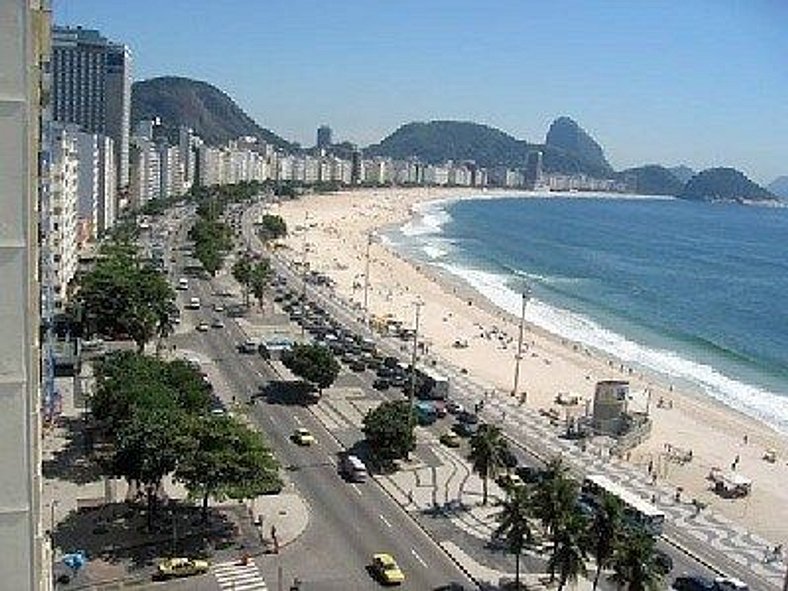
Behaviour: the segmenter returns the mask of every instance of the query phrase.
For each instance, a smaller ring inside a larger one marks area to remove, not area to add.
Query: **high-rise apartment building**
[[[79,172],[78,140],[76,134],[66,127],[58,126],[53,131],[51,138],[52,159],[50,173],[50,227],[49,244],[53,257],[53,291],[55,307],[61,309],[67,300],[68,288],[76,273],[78,260],[78,194]]]
[[[124,186],[128,185],[129,168],[129,136],[131,97],[131,54],[125,45],[110,42],[95,30],[55,26],[52,30],[53,48],[52,71],[52,117],[57,122],[78,124],[83,131],[106,134],[114,141],[118,185]]]
[[[48,167],[46,150],[41,140],[42,105],[48,93],[50,7],[47,0],[5,0],[0,3],[0,205],[0,275],[3,279],[0,291],[0,398],[0,570],[2,577],[0,587],[17,591],[51,590],[51,555],[41,518],[41,460],[40,317],[38,200],[47,187],[45,173]]]
[[[94,240],[105,232],[114,223],[116,215],[117,187],[114,157],[114,141],[106,135],[79,131],[75,126],[69,126],[69,132],[76,138],[78,157],[78,214],[80,226],[87,232],[86,240]]]
[[[331,146],[332,142],[332,131],[330,127],[325,125],[323,125],[318,128],[317,133],[317,145],[316,143],[318,149],[326,149]]]

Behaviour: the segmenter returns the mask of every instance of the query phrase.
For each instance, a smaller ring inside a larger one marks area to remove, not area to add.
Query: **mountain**
[[[612,168],[605,158],[603,149],[595,140],[572,119],[564,116],[553,121],[548,131],[545,143],[547,147],[557,149],[572,155],[582,162],[593,168],[611,173]]]
[[[667,195],[674,196],[678,195],[682,192],[684,185],[675,175],[671,170],[659,165],[646,165],[640,167],[632,168],[621,171],[616,174],[617,178],[626,182],[629,187],[636,193],[648,195]]]
[[[673,167],[669,167],[668,170],[683,184],[684,184],[697,173],[690,167],[683,165],[678,165]]]
[[[738,201],[742,200],[751,201],[764,201],[777,199],[774,195],[748,178],[737,169],[720,167],[707,169],[695,175],[688,181],[679,197],[692,200],[713,201]]]
[[[769,184],[766,188],[774,194],[783,199],[788,199],[788,176],[780,176]]]
[[[413,122],[403,125],[379,143],[366,148],[364,152],[367,157],[381,156],[399,159],[415,157],[424,162],[437,164],[450,160],[457,161],[472,160],[484,167],[506,166],[524,168],[529,153],[538,150],[543,151],[543,164],[545,172],[584,173],[594,176],[607,176],[612,172],[606,161],[603,166],[580,157],[572,151],[556,146],[534,144],[516,138],[496,128],[471,122],[455,121],[431,121],[427,122]]]
[[[254,136],[285,151],[292,151],[295,146],[269,130],[261,127],[250,117],[225,93],[208,83],[187,78],[167,76],[136,82],[132,85],[132,127],[137,121],[159,117],[168,135],[177,137],[177,128],[182,125],[192,128],[206,143],[216,145],[241,136]]]

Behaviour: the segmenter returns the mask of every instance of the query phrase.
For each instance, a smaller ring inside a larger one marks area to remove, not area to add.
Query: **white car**
[[[206,322],[202,322],[197,325],[196,330],[200,331],[201,332],[207,332],[210,328],[208,323]]]

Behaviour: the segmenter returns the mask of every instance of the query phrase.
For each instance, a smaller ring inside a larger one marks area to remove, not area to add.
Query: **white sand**
[[[534,327],[528,327],[525,337],[529,350],[522,362],[520,389],[528,392],[528,407],[550,408],[557,393],[570,392],[590,400],[597,379],[629,379],[634,393],[652,389],[653,432],[649,440],[631,452],[630,461],[645,469],[652,458],[670,483],[684,488],[686,497],[695,497],[777,544],[788,540],[788,438],[761,423],[708,398],[691,392],[669,391],[666,385],[657,383],[653,378],[619,371],[620,363],[602,354],[584,350]],[[412,327],[417,296],[423,302],[421,331],[430,346],[430,353],[466,370],[478,381],[497,388],[501,397],[511,391],[518,328],[513,320],[458,281],[449,280],[434,269],[409,263],[377,241],[371,247],[369,306],[372,315],[390,314]],[[409,219],[415,205],[434,199],[479,195],[479,190],[445,189],[364,190],[312,196],[274,206],[271,212],[283,216],[290,230],[287,255],[301,261],[305,243],[310,268],[325,273],[335,279],[337,292],[343,297],[362,304],[367,233],[377,228]],[[740,457],[738,472],[754,480],[753,491],[748,499],[723,500],[709,490],[706,476],[713,465],[728,469],[736,456]],[[666,460],[665,444],[694,452],[692,461],[683,465]],[[777,449],[778,461],[772,465],[761,459],[765,449]],[[451,346],[457,338],[467,340],[468,348],[458,349]],[[659,398],[672,402],[672,409],[656,407]],[[750,443],[743,443],[745,433]]]

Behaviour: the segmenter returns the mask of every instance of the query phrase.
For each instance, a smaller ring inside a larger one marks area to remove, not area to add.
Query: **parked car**
[[[665,552],[659,549],[655,549],[655,555],[654,557],[656,565],[662,575],[668,575],[673,569],[673,559]],[[728,591],[736,591],[738,590],[731,589]]]
[[[388,379],[384,378],[378,378],[373,381],[372,386],[377,390],[387,390],[391,385]]]
[[[206,322],[200,322],[195,329],[201,332],[207,332],[210,328],[208,323]]]
[[[677,591],[716,591],[714,581],[698,575],[691,575],[687,576],[681,576],[675,579],[671,587]]]
[[[464,412],[464,408],[462,404],[452,400],[448,400],[446,404],[447,411],[452,414],[458,414]]]
[[[721,577],[715,579],[714,584],[717,591],[749,591],[747,584],[740,580],[730,577]]]
[[[451,431],[447,431],[440,436],[440,442],[444,445],[451,448],[456,448],[460,447],[461,443],[461,439],[458,434]]]

